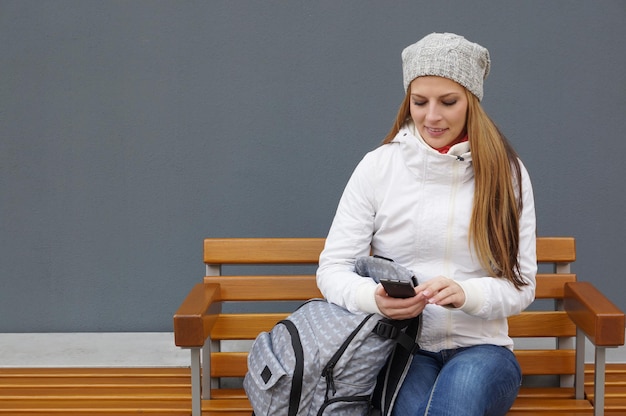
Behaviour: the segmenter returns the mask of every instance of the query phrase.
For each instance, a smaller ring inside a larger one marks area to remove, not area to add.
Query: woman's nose
[[[430,121],[436,121],[442,118],[439,110],[436,105],[431,105],[427,107],[426,119]]]

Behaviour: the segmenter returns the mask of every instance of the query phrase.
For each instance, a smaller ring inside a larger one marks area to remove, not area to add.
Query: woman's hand
[[[427,299],[422,295],[417,295],[413,297],[405,298],[395,298],[388,295],[380,283],[375,292],[375,300],[378,307],[382,314],[391,319],[400,320],[412,318],[418,316],[424,309],[427,303]]]
[[[453,280],[442,276],[438,276],[414,288],[417,296],[406,298],[395,298],[387,295],[383,287],[379,284],[375,292],[375,297],[376,303],[380,311],[389,318],[399,320],[412,318],[420,314],[428,304],[433,304],[441,306],[451,306],[455,308],[460,308],[466,302],[465,293],[459,284]]]
[[[453,280],[442,276],[438,276],[416,287],[417,296],[423,297],[427,303],[443,306],[451,306],[455,308],[459,308],[464,305],[466,299],[465,297],[465,293],[460,285]]]

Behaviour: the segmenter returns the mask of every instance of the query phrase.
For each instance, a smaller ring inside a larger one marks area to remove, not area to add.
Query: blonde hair
[[[518,288],[528,284],[521,276],[518,256],[519,246],[519,218],[522,208],[522,200],[521,169],[517,154],[505,137],[485,112],[476,96],[465,89],[468,102],[466,128],[471,148],[475,182],[475,192],[469,232],[469,237],[475,248],[481,266],[495,276],[505,278],[510,281]],[[410,94],[408,90],[392,127],[382,143],[390,143],[402,127],[410,118]]]

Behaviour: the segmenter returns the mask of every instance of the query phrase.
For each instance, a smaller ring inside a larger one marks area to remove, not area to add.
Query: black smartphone
[[[407,298],[412,297],[416,295],[412,282],[387,279],[380,279],[380,281],[388,295],[392,297],[399,298]]]

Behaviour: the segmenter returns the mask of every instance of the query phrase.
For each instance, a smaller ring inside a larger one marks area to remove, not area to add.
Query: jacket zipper
[[[452,246],[455,217],[454,209],[460,182],[459,177],[459,171],[461,167],[461,162],[465,161],[463,158],[457,158],[453,164],[453,170],[452,183],[448,215],[446,238],[446,244],[444,262],[444,276],[450,277],[450,267],[452,252]],[[451,348],[450,342],[451,338],[450,336],[452,329],[452,313],[447,310],[446,329],[446,348]]]

